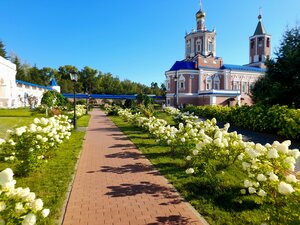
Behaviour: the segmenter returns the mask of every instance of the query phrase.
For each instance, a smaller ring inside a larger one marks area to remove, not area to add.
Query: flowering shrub
[[[245,188],[240,191],[243,194],[257,195],[257,203],[263,204],[263,208],[268,215],[265,222],[279,224],[288,224],[289,221],[297,221],[299,214],[296,210],[300,203],[300,191],[299,174],[297,175],[294,170],[296,161],[300,154],[298,149],[289,150],[290,141],[286,141],[282,143],[275,142],[271,145],[267,143],[265,146],[251,142],[244,142],[241,135],[234,132],[228,132],[229,124],[225,124],[224,128],[219,128],[216,124],[216,119],[201,121],[194,121],[186,120],[186,124],[180,123],[177,128],[173,126],[167,125],[166,121],[161,120],[154,117],[147,118],[143,117],[139,114],[132,114],[130,110],[119,110],[118,112],[121,117],[127,121],[146,130],[156,138],[157,142],[179,149],[186,161],[188,167],[185,172],[188,174],[193,174],[197,173],[207,177],[211,180],[215,180],[215,176],[220,170],[221,174],[228,166],[239,162],[248,177],[243,183]]]
[[[80,117],[86,114],[86,106],[84,105],[76,105],[76,116],[79,117]]]
[[[164,110],[167,114],[176,116],[177,115],[180,113],[180,110],[176,108],[172,107],[164,107]]]
[[[55,116],[48,119],[44,118],[39,119],[35,118],[33,123],[28,126],[25,126],[14,129],[16,130],[9,131],[9,135],[7,139],[0,145],[0,149],[4,160],[13,163],[16,167],[16,172],[21,175],[25,175],[39,166],[44,162],[47,162],[47,159],[51,157],[51,154],[56,147],[63,142],[64,139],[68,139],[71,134],[70,130],[73,128],[67,116],[59,115],[61,116]]]
[[[244,187],[246,188],[240,191],[243,193],[255,194],[260,197],[257,201],[262,204],[263,203],[267,206],[266,210],[270,216],[270,221],[275,221],[281,224],[288,224],[288,221],[292,221],[296,218],[300,219],[298,214],[289,213],[294,211],[294,204],[300,203],[300,183],[294,170],[296,161],[300,154],[299,149],[289,150],[290,141],[286,141],[282,143],[275,141],[272,145],[268,144],[264,146],[252,143],[247,145],[244,152],[239,155],[239,159],[242,163],[243,169],[248,173],[248,179],[244,181]]]
[[[86,114],[86,106],[84,105],[76,105],[76,117],[78,118]],[[74,113],[73,111],[69,111],[68,113],[69,115],[73,115]]]
[[[37,220],[41,220],[49,215],[50,211],[49,209],[44,208],[42,199],[37,199],[35,193],[31,192],[29,188],[23,188],[21,187],[15,188],[16,181],[13,178],[13,171],[9,168],[8,168],[0,172],[0,224],[12,224],[16,225],[20,224],[25,225],[32,225],[36,224]]]
[[[190,121],[194,122],[198,120],[199,119],[198,116],[195,116],[194,113],[186,112],[182,113],[180,113],[174,117],[174,121],[178,123],[187,123],[185,122]]]

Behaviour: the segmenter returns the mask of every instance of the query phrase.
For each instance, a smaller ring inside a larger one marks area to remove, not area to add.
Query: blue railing
[[[119,95],[101,94],[93,94],[87,95],[89,94],[84,94],[76,93],[76,98],[81,99],[91,98],[96,99],[132,99],[132,100],[136,99],[137,95]],[[63,96],[67,98],[73,98],[74,94],[72,93],[62,93]],[[164,99],[164,97],[163,96],[149,95],[150,98],[157,99]]]

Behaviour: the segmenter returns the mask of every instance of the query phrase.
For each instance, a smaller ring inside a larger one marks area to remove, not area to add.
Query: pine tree
[[[0,39],[0,56],[1,56],[7,59],[7,54],[5,48],[5,47],[2,41]]]

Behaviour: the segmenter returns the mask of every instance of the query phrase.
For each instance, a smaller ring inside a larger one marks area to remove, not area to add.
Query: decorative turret
[[[49,85],[52,89],[60,93],[61,90],[59,85],[57,83],[55,78],[53,77],[51,77]]]
[[[254,33],[250,38],[249,64],[250,62],[249,66],[259,67],[261,68],[265,68],[264,62],[265,64],[266,59],[270,57],[270,49],[271,49],[270,45],[271,39],[271,35],[267,34],[265,29],[262,23],[262,16],[261,9],[260,9],[258,17],[258,21],[259,20]]]
[[[200,0],[200,10],[196,13],[197,29],[199,31],[204,31],[206,29],[205,26],[205,15],[206,15],[202,8],[202,0]]]

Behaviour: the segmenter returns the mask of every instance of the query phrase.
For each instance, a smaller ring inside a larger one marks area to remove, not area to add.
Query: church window
[[[238,81],[234,81],[233,84],[233,90],[240,90],[240,82]]]
[[[212,88],[212,81],[211,77],[208,77],[206,80],[206,90],[211,90]]]
[[[208,44],[208,51],[211,52],[213,51],[213,44],[214,43],[210,42]]]
[[[254,47],[254,40],[251,40],[251,49],[255,48]]]
[[[247,82],[243,82],[242,88],[242,92],[247,93],[248,93],[248,83]]]
[[[259,37],[258,40],[258,47],[262,47],[263,46],[262,39],[263,41],[262,37]]]
[[[186,52],[188,56],[190,55],[191,51],[191,47],[190,40],[188,40],[186,44]]]
[[[170,104],[170,99],[167,99],[167,106],[171,105]]]
[[[219,90],[220,88],[220,79],[217,75],[214,79],[214,89]]]
[[[179,81],[179,89],[184,90],[185,88],[185,81]]]
[[[270,38],[267,38],[267,41],[266,46],[269,47],[270,47]]]
[[[196,45],[197,53],[201,53],[201,41],[199,38],[196,42]]]

